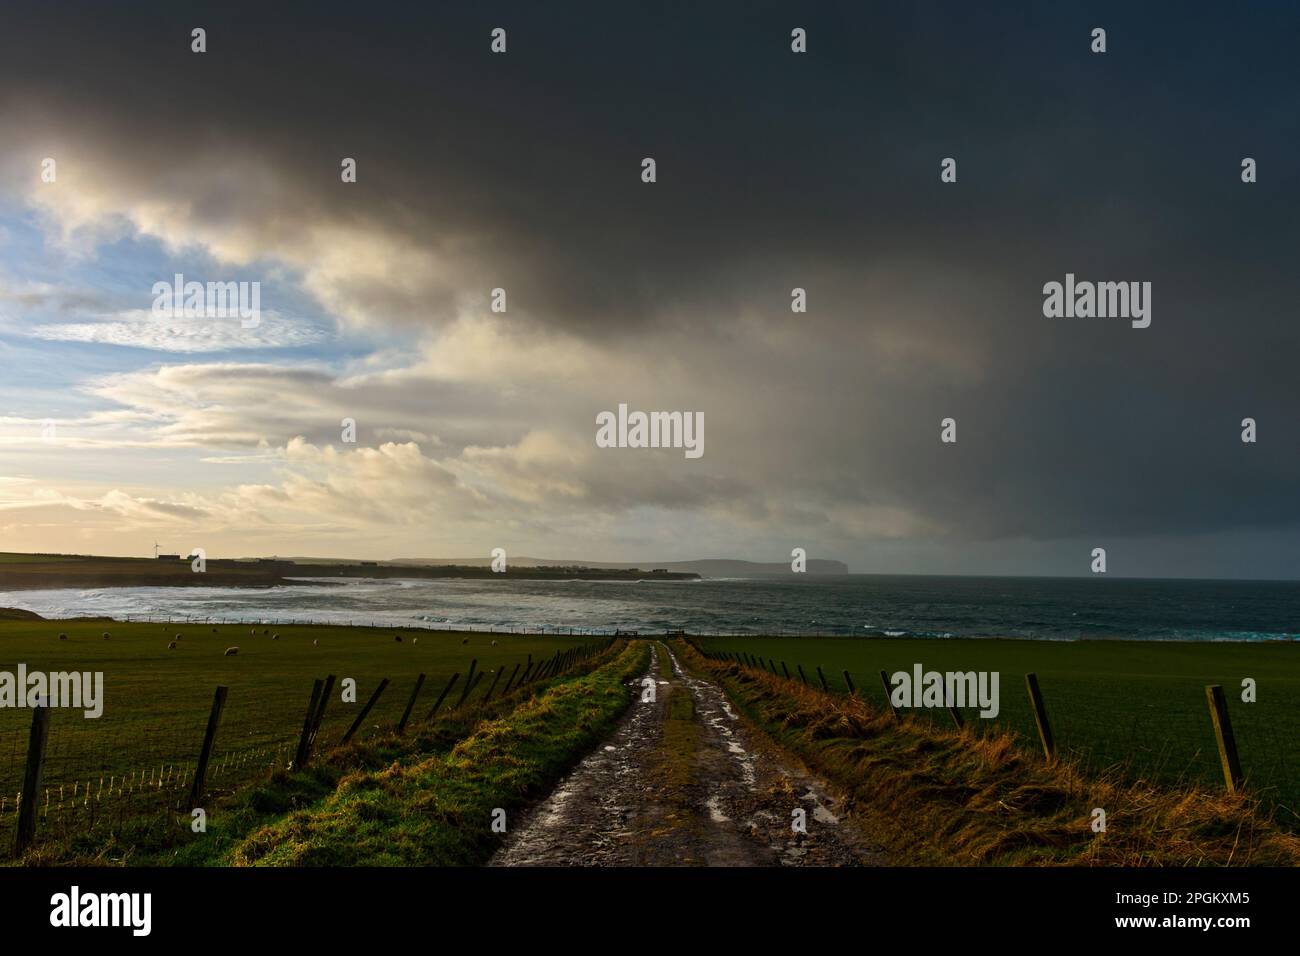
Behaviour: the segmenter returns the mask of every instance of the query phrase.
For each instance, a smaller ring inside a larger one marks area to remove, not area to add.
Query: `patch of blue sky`
[[[72,388],[92,377],[131,371],[172,362],[242,361],[340,366],[372,352],[375,344],[362,336],[339,334],[338,324],[302,289],[299,276],[279,263],[264,259],[237,268],[217,262],[199,246],[171,251],[155,238],[132,233],[109,234],[91,249],[66,247],[45,235],[40,218],[29,211],[0,206],[0,357],[6,373],[0,377],[0,406],[41,404],[41,414],[65,415],[87,404]],[[155,282],[174,283],[177,273],[192,282],[259,282],[262,315],[256,328],[244,329],[239,318],[155,318],[152,314]]]

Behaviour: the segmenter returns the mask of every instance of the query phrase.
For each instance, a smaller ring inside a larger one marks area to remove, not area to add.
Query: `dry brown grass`
[[[831,694],[768,674],[709,659],[678,641],[685,663],[717,678],[739,710],[851,795],[855,813],[901,864],[944,865],[1066,865],[1149,866],[1300,865],[1300,838],[1277,827],[1255,798],[1159,785],[1114,774],[1089,776],[1068,760],[1048,766],[1040,755],[1025,751],[1010,736],[981,727],[947,730],[904,716],[901,721],[857,698]],[[1093,808],[1106,810],[1106,832],[1092,832]]]

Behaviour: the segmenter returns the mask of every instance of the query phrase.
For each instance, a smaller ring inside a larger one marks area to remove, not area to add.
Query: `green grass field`
[[[821,665],[833,690],[846,690],[841,671],[847,670],[861,693],[880,707],[886,702],[878,671],[910,670],[918,662],[927,670],[1000,671],[1001,712],[995,722],[1022,737],[1026,747],[1037,747],[1037,736],[1023,675],[1036,672],[1060,753],[1076,758],[1090,771],[1122,766],[1131,775],[1168,783],[1197,783],[1216,789],[1223,784],[1204,686],[1221,683],[1228,698],[1229,711],[1248,785],[1276,810],[1278,822],[1292,829],[1300,828],[1300,647],[1294,644],[1095,642],[746,637],[698,639],[703,650],[743,652],[788,665],[792,675],[799,663],[816,685],[815,667]],[[1250,677],[1258,683],[1257,703],[1242,702],[1242,679]],[[916,712],[932,720],[950,721],[945,710]],[[981,723],[974,709],[963,713],[968,723]]]
[[[342,734],[383,677],[391,682],[358,735],[358,740],[378,726],[392,727],[403,712],[419,672],[427,674],[412,720],[422,720],[454,671],[463,676],[447,700],[456,702],[472,657],[487,674],[472,696],[481,697],[499,668],[505,668],[498,693],[517,662],[537,661],[584,642],[585,638],[317,626],[274,627],[140,624],[82,620],[76,621],[0,621],[0,670],[14,671],[20,661],[31,671],[103,671],[105,708],[99,719],[86,719],[80,711],[58,709],[51,716],[44,786],[69,798],[73,782],[98,788],[100,779],[195,761],[217,684],[230,687],[215,755],[265,750],[297,742],[315,678],[335,673],[340,682],[327,707],[318,745],[333,744]],[[0,708],[0,819],[9,821],[21,782],[31,720],[30,710]],[[357,703],[344,705],[339,698],[344,677],[357,680]],[[229,645],[241,648],[237,656],[223,656]],[[174,651],[167,644],[178,634],[182,635]]]
[[[544,692],[499,715],[475,723],[453,747],[421,746],[417,752],[391,755],[353,754],[359,763],[342,778],[336,788],[294,813],[279,799],[286,787],[301,785],[296,775],[277,775],[218,825],[231,831],[188,842],[178,854],[147,858],[147,862],[173,862],[185,864],[331,866],[442,866],[483,864],[501,843],[502,835],[492,831],[491,820],[499,810],[516,820],[528,803],[545,794],[562,773],[612,731],[632,696],[631,678],[644,672],[649,652],[645,642],[632,642],[587,673],[561,677]],[[272,819],[256,820],[255,805],[275,807]]]

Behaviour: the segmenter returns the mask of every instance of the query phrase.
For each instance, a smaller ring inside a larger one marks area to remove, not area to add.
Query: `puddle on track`
[[[740,719],[717,684],[687,673],[665,645],[654,643],[648,676],[659,686],[655,702],[641,702],[639,692],[613,735],[584,760],[511,831],[489,865],[596,866],[643,865],[718,865],[767,866],[886,865],[885,855],[847,817],[843,803],[824,782]],[[661,771],[668,706],[673,694],[691,694],[697,738],[687,782],[668,780]],[[797,808],[806,811],[807,834],[792,832],[792,811]],[[669,682],[658,678],[660,654],[668,653],[674,677]],[[629,685],[639,691],[643,679],[635,679]]]

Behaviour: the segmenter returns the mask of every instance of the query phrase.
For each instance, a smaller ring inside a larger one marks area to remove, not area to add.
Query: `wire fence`
[[[1117,771],[1130,779],[1250,792],[1274,812],[1279,824],[1300,831],[1300,744],[1287,727],[1276,727],[1267,715],[1248,706],[1236,706],[1230,717],[1222,688],[1198,686],[1179,698],[1121,713],[1112,699],[1065,688],[1049,688],[1045,705],[1035,675],[1025,675],[1030,694],[1003,697],[1000,716],[991,721],[970,720],[973,704],[964,709],[950,704],[922,707],[894,706],[885,672],[852,674],[848,671],[773,659],[745,649],[734,650],[700,646],[693,633],[687,640],[703,657],[798,683],[833,694],[849,694],[873,700],[893,712],[931,725],[944,724],[980,734],[1001,730],[1016,739],[1020,746],[1055,760],[1059,756],[1075,761],[1084,772],[1100,774]]]
[[[355,701],[357,707],[329,706],[339,693],[318,694],[325,682],[318,680],[309,703],[304,686],[296,699],[298,718],[291,723],[279,707],[280,722],[272,724],[256,719],[267,703],[261,698],[225,707],[225,691],[218,690],[217,727],[208,737],[213,714],[169,718],[163,714],[114,723],[107,717],[75,724],[57,718],[58,709],[32,708],[32,726],[45,719],[48,729],[38,746],[29,727],[12,726],[0,732],[0,852],[12,847],[17,854],[36,841],[56,840],[92,851],[132,829],[188,825],[196,789],[206,805],[266,779],[271,772],[302,766],[311,753],[349,740],[359,741],[453,714],[471,714],[527,687],[534,694],[541,683],[599,655],[613,644],[613,637],[556,651],[550,658],[482,672],[474,659],[464,671],[427,682],[421,673],[412,685],[389,687],[388,679]],[[23,783],[31,777],[34,762],[40,782],[27,801],[23,800]],[[211,753],[197,788],[195,782],[205,741],[210,739]],[[24,811],[34,823],[35,836],[22,837]]]

